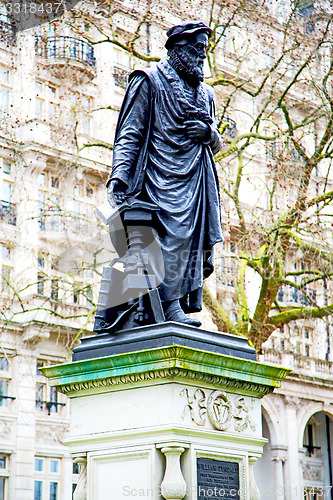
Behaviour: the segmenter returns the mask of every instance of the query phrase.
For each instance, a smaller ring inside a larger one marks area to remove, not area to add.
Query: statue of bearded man
[[[212,88],[203,83],[203,66],[211,30],[205,23],[191,21],[172,27],[167,33],[168,58],[159,62],[155,68],[134,71],[129,77],[129,84],[119,116],[114,145],[113,170],[107,184],[110,203],[114,200],[119,204],[130,197],[154,204],[158,206],[156,230],[163,257],[165,276],[158,288],[166,320],[197,326],[201,324],[199,320],[188,317],[186,313],[201,311],[202,305],[202,292],[203,280],[213,272],[212,247],[222,239],[218,181],[213,155],[220,150],[222,141],[215,122]]]

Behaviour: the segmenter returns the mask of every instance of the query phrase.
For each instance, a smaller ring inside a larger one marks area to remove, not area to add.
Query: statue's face
[[[188,38],[184,39],[175,45],[173,49],[170,53],[171,58],[177,57],[177,63],[178,71],[180,65],[180,71],[182,75],[191,85],[196,86],[204,79],[203,64],[204,60],[206,57],[206,52],[208,44],[208,35],[204,33],[197,33]]]
[[[187,40],[187,43],[183,45],[184,51],[187,52],[190,57],[198,63],[196,64],[202,65],[204,60],[206,57],[206,53],[208,45],[208,35],[205,33],[198,33],[193,35],[190,39]]]

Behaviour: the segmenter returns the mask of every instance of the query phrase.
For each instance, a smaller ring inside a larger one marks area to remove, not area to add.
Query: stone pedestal
[[[254,362],[254,352],[247,344],[246,340],[171,323],[167,323],[158,327],[147,327],[125,334],[103,338],[110,352],[106,353],[100,342],[101,336],[86,340],[74,354],[78,361],[44,369],[52,384],[71,398],[71,424],[70,437],[67,442],[82,471],[74,500],[120,500],[128,498],[207,500],[227,499],[258,500],[259,495],[252,472],[253,463],[261,455],[264,442],[261,432],[261,397],[277,388],[289,370]],[[205,344],[198,341],[205,337]]]

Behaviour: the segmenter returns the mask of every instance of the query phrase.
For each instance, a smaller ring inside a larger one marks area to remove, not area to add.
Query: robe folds
[[[114,145],[113,170],[108,183],[113,179],[119,179],[127,185],[126,194],[154,203],[159,207],[156,228],[163,256],[165,277],[158,287],[162,301],[179,299],[185,312],[201,311],[203,280],[213,272],[212,249],[215,244],[223,239],[222,235],[218,181],[213,155],[221,148],[221,138],[215,123],[212,88],[202,83],[195,89],[186,84],[166,59],[162,60],[156,67],[133,72],[130,76],[130,81],[119,116]],[[210,133],[207,141],[199,142],[187,136],[185,121],[198,119],[209,125]]]

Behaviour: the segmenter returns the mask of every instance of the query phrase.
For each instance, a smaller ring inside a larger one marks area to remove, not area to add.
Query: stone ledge
[[[249,394],[260,398],[269,393],[281,385],[281,380],[288,374],[290,370],[276,366],[266,365],[254,361],[181,346],[169,346],[79,361],[43,368],[43,372],[50,380],[51,384],[67,395],[72,395],[76,393],[104,391],[116,386],[119,391],[121,386],[146,385],[150,383],[157,384],[177,381],[183,383],[191,384],[200,382],[214,387],[218,386],[228,389],[235,389],[238,393]]]

